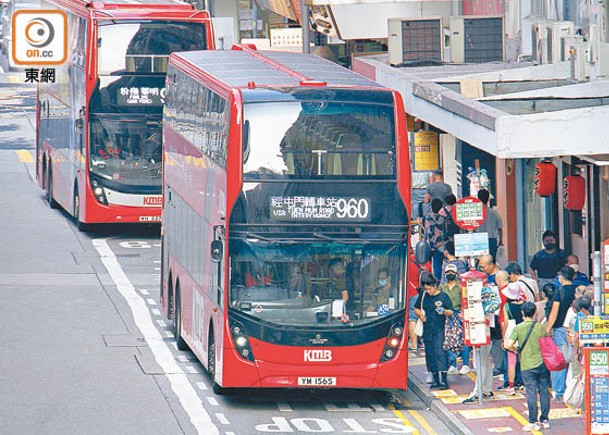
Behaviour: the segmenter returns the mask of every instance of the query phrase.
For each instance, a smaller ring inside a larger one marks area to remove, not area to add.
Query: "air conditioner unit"
[[[588,42],[583,42],[576,43],[570,47],[570,56],[569,60],[570,62],[571,78],[577,81],[585,81],[589,76],[586,66],[587,55],[588,47]]]
[[[574,35],[572,36],[567,36],[562,38],[561,45],[563,49],[563,52],[561,56],[561,61],[570,61],[572,53],[572,47],[581,45],[586,43],[584,37],[580,35]],[[590,52],[586,49],[586,53]]]
[[[504,60],[505,49],[504,26],[503,16],[496,16],[454,16],[450,18],[451,41],[452,61],[470,63],[500,62]]]
[[[554,63],[568,60],[564,56],[565,51],[563,38],[574,35],[575,28],[573,22],[565,21],[556,21],[547,23],[546,28],[546,37],[547,41],[546,45],[547,51],[547,63]]]
[[[597,58],[598,54],[598,44],[599,40],[598,29],[598,24],[589,24],[587,31],[587,38],[590,44],[588,52],[588,62],[592,63],[596,63]]]
[[[390,18],[388,21],[388,42],[389,60],[392,65],[398,65],[408,61],[426,60],[443,61],[444,46],[443,25],[443,21],[441,17],[428,18]]]
[[[545,21],[540,21],[532,24],[531,29],[532,53],[533,62],[537,64],[544,64],[548,62],[547,57],[547,29],[549,22]]]

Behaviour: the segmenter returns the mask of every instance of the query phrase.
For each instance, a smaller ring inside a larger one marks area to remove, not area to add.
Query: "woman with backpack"
[[[505,348],[505,344],[514,328],[523,321],[523,317],[521,309],[524,302],[524,295],[520,286],[516,283],[511,283],[501,290],[501,293],[507,298],[507,302],[503,306],[504,313],[501,327],[503,339],[503,346],[506,352],[506,357],[507,361],[504,360],[507,375],[506,375],[503,388],[507,395],[515,395],[514,383],[517,378],[520,378],[520,365],[518,361],[517,354]]]

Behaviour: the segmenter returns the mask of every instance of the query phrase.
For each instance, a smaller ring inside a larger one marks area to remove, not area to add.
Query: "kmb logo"
[[[332,350],[304,350],[304,362],[327,362],[332,361]]]
[[[147,196],[149,197],[144,197],[143,201],[144,205],[162,205],[162,197],[160,196]]]
[[[51,10],[20,10],[13,13],[12,24],[12,55],[16,65],[56,65],[64,63],[67,57],[67,16],[63,11]]]

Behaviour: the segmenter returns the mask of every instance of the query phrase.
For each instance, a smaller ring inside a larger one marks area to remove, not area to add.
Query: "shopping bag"
[[[463,330],[462,324],[460,318],[453,314],[447,318],[445,322],[445,332],[444,336],[443,349],[455,353],[460,353],[464,347]]]
[[[414,333],[419,337],[421,337],[423,335],[423,331],[424,323],[420,318],[418,318],[415,326]]]
[[[539,339],[539,344],[542,355],[542,357],[547,369],[550,371],[560,371],[567,368],[567,363],[562,352],[555,343],[552,337],[547,336]]]
[[[564,395],[564,403],[569,407],[576,410],[581,410],[583,406],[584,396],[584,374],[583,369],[578,375],[574,375],[572,368],[576,363],[572,363],[568,371],[567,376],[566,387]]]

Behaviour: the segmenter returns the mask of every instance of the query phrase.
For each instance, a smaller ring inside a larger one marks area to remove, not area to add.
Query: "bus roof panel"
[[[298,53],[263,51],[251,51],[227,50],[225,51],[203,51],[175,53],[180,57],[230,87],[245,87],[252,81],[258,86],[298,86],[301,82],[298,77],[305,77],[311,80],[324,82],[329,86],[359,86],[379,88],[383,86],[338,65],[315,55]]]

